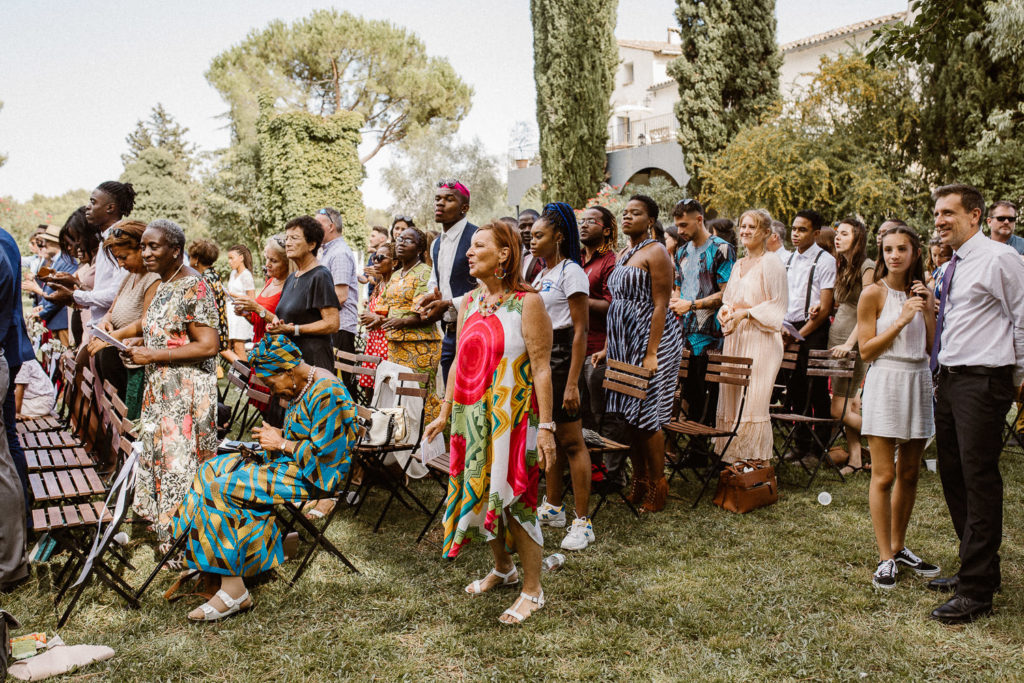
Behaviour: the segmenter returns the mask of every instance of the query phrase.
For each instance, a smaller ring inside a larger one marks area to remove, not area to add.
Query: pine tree
[[[777,47],[775,33],[774,0],[677,0],[676,15],[680,28],[682,54],[669,65],[668,72],[678,83],[680,99],[674,107],[680,123],[679,140],[688,158],[698,160],[709,158],[724,147],[741,129],[756,122],[779,99],[778,80],[782,58]]]
[[[614,33],[618,0],[530,0],[534,42],[534,72],[537,100],[537,119],[540,136],[544,201],[564,201],[580,208],[596,192],[605,176],[607,129],[618,51]]]

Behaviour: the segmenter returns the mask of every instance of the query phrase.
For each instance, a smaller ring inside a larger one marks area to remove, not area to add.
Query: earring
[[[495,268],[493,272],[494,276],[498,279],[503,279],[506,277],[507,273],[503,265],[499,263],[499,266]]]

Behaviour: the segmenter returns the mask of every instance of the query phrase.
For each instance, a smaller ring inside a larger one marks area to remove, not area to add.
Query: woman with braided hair
[[[563,474],[568,459],[574,495],[575,518],[561,545],[564,550],[582,550],[595,540],[592,524],[588,516],[591,473],[589,454],[583,438],[581,416],[581,377],[587,345],[589,280],[580,263],[580,242],[575,212],[567,203],[558,202],[545,205],[543,214],[534,222],[531,232],[531,253],[547,265],[535,278],[532,285],[543,301],[552,323],[553,339],[550,360],[557,455],[546,464],[546,497],[538,511],[541,524],[564,528],[566,521],[565,507],[562,502]]]

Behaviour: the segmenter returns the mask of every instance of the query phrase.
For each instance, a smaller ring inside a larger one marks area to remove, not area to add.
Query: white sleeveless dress
[[[867,372],[862,396],[863,410],[862,434],[894,439],[898,442],[932,437],[935,433],[933,411],[933,389],[926,340],[926,327],[923,315],[919,312],[910,323],[902,329],[891,345],[879,358],[872,362]],[[876,331],[881,332],[891,327],[899,316],[907,298],[906,292],[893,290],[881,280],[888,293],[876,325]]]

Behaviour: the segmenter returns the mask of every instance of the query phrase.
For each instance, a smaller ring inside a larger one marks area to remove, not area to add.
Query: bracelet
[[[294,336],[298,337],[299,335],[300,337],[299,323],[298,325],[297,323],[293,325],[294,332]]]
[[[172,362],[171,361],[171,352],[169,348],[167,349],[168,355],[168,363]]]
[[[538,424],[538,430],[542,429],[554,433],[556,429],[555,422],[544,422]]]

